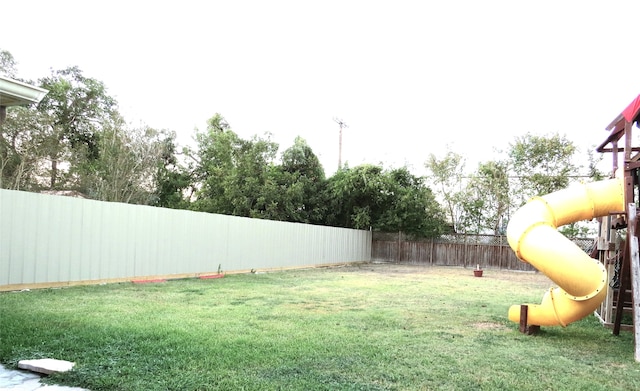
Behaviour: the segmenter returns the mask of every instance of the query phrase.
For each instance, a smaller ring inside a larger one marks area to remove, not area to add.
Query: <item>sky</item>
[[[328,176],[337,170],[339,145],[338,118],[347,124],[342,137],[342,161],[352,167],[363,163],[382,164],[388,169],[407,165],[416,175],[425,175],[424,163],[431,153],[440,158],[449,150],[465,156],[469,172],[480,163],[504,157],[498,153],[524,134],[565,136],[579,147],[583,155],[606,139],[605,127],[640,93],[640,58],[637,17],[640,13],[640,1],[543,0],[533,1],[493,0],[407,1],[352,0],[294,1],[281,0],[143,1],[120,1],[22,0],[3,3],[0,15],[0,49],[8,50],[17,61],[18,77],[34,80],[69,66],[78,66],[86,76],[102,81],[128,121],[176,131],[181,145],[191,142],[195,129],[205,129],[207,119],[220,112],[238,135],[245,139],[270,133],[283,152],[299,136],[305,139],[319,158]]]

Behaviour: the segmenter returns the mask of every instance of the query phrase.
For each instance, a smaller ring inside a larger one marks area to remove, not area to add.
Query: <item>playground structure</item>
[[[623,186],[620,177],[606,181],[594,182],[558,191],[542,197],[536,197],[517,211],[511,219],[507,231],[508,242],[519,258],[531,264],[560,286],[545,293],[541,305],[528,305],[528,323],[539,326],[564,326],[581,319],[594,311],[604,299],[606,293],[607,273],[602,263],[590,256],[557,230],[559,226],[582,220],[590,220],[596,217],[606,216],[613,211],[619,212],[623,210]],[[520,322],[520,306],[512,306],[509,311],[509,320]]]
[[[612,328],[616,336],[622,328],[635,332],[635,359],[640,362],[640,312],[636,307],[640,306],[640,267],[638,249],[638,222],[636,208],[638,200],[638,171],[640,167],[640,146],[633,146],[632,128],[640,119],[640,94],[606,128],[609,134],[605,141],[597,147],[596,152],[612,154],[613,168],[611,174],[612,179],[573,186],[532,200],[517,211],[510,220],[506,233],[509,243],[519,259],[532,265],[549,277],[558,287],[550,290],[544,295],[541,304],[514,305],[509,310],[509,319],[520,323],[521,332],[533,333],[541,326],[565,326],[594,313],[605,326]],[[556,230],[560,226],[583,220],[590,220],[596,218],[600,221],[599,237],[591,254],[587,254]]]

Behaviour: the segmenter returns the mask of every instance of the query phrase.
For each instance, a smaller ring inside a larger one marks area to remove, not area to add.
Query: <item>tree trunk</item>
[[[52,158],[51,163],[51,169],[50,188],[53,190],[56,184],[57,172],[57,160],[54,158]]]

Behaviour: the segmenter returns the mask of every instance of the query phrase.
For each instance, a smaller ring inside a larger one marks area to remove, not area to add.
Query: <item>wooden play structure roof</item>
[[[625,135],[627,131],[630,132],[632,124],[640,119],[640,95],[638,95],[605,129],[611,132],[605,141],[597,147],[597,152],[613,152],[617,147],[617,142]],[[633,148],[630,143],[627,147],[625,142],[625,150],[629,147]],[[631,138],[629,136],[625,141],[631,142]],[[611,143],[612,147],[606,147]]]

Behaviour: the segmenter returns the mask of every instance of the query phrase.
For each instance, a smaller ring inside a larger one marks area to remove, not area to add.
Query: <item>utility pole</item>
[[[341,167],[342,157],[342,134],[343,128],[347,128],[348,127],[346,123],[342,120],[334,117],[334,121],[339,124],[340,129],[339,134],[339,148],[338,167],[338,171]]]

